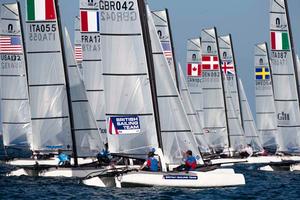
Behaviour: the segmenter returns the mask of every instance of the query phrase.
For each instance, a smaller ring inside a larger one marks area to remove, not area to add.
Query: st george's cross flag
[[[90,10],[86,10],[84,11],[80,11],[81,30],[83,32],[99,32],[100,30],[100,20],[99,11]]]
[[[37,21],[54,20],[56,19],[56,15],[55,10],[54,0],[27,0],[27,20],[32,21]]]
[[[188,63],[187,68],[187,75],[190,76],[201,76],[202,74],[201,68],[201,64],[193,63]]]
[[[290,47],[288,33],[286,32],[279,32],[271,31],[271,49],[274,50],[290,50]]]
[[[202,70],[218,70],[219,68],[219,63],[218,58],[217,56],[213,56],[207,55],[209,56],[202,56]]]

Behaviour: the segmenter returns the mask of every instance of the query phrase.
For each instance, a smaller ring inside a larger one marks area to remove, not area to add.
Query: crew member
[[[158,160],[153,156],[155,155],[153,151],[152,151],[148,153],[148,158],[140,168],[140,170],[150,171],[157,172],[159,168],[159,164]]]

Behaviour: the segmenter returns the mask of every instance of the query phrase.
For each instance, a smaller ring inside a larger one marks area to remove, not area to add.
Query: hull
[[[235,164],[266,164],[274,162],[274,163],[278,163],[284,161],[300,161],[300,156],[259,156],[255,157],[250,157],[246,159],[234,158],[227,158],[215,159],[211,160],[212,162],[212,164],[220,164],[224,165],[232,163]]]
[[[300,163],[299,161],[289,160],[284,160],[284,161],[276,163],[270,163],[270,164],[259,168],[259,170],[264,171],[300,171]]]
[[[100,177],[98,176],[83,180],[83,183],[86,185],[100,187],[110,187],[112,186],[121,188],[122,187],[150,187],[154,186],[165,187],[172,187],[195,188],[220,187],[224,187],[245,185],[245,180],[243,174],[236,174],[231,171],[227,171],[230,173],[223,173],[218,170],[207,172],[200,172],[192,171],[187,173],[185,172],[172,173],[154,172],[131,172],[114,176],[113,175],[110,179],[106,176]]]
[[[35,164],[42,165],[57,166],[59,162],[58,158],[54,157],[56,158],[43,159],[43,160],[36,159],[38,160],[30,159],[16,159],[6,162],[6,164],[14,166],[32,166],[37,165]],[[78,163],[79,165],[92,163],[96,161],[96,159],[90,158],[78,158]],[[71,164],[75,163],[74,162],[73,158],[72,160],[71,158]]]

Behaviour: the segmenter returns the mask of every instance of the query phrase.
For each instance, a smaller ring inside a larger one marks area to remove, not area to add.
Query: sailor
[[[250,157],[253,155],[253,150],[251,146],[251,144],[247,144],[247,146],[243,149],[240,151],[240,154],[241,158],[245,158]]]
[[[264,146],[262,151],[261,149],[261,151],[257,153],[257,155],[262,156],[268,156],[269,155],[268,151]]]
[[[108,149],[108,144],[107,142],[104,146],[106,147],[100,151],[97,155],[97,158],[100,165],[108,165],[110,162],[112,158],[112,157]]]
[[[148,154],[148,158],[140,168],[140,170],[150,171],[157,172],[159,168],[159,164],[158,160],[153,156],[155,155],[154,151],[150,151]]]
[[[70,157],[64,153],[60,150],[59,149],[59,153],[58,157],[59,161],[58,165],[61,166],[69,166],[70,164]]]
[[[187,150],[189,151],[186,151],[185,156],[186,154],[185,163],[185,170],[187,171],[194,170],[197,166],[196,158],[193,155],[191,150]]]

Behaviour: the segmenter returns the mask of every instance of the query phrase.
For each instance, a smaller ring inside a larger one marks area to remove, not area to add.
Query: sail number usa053
[[[137,17],[137,13],[134,8],[134,6],[135,8],[134,1],[123,1],[125,2],[118,1],[114,1],[100,0],[99,3],[99,8],[101,11],[101,20],[104,21],[114,21],[118,22],[127,21],[136,21]]]
[[[29,27],[29,40],[32,41],[54,41],[55,39],[55,33],[57,29],[57,28],[56,24],[30,24]]]

